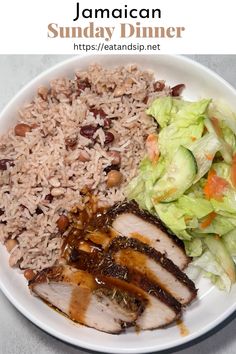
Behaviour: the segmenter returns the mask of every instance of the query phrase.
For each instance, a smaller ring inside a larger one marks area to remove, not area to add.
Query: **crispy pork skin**
[[[149,245],[165,255],[182,270],[188,265],[190,258],[186,256],[184,249],[183,243],[175,236],[171,232],[161,221],[161,220],[149,213],[140,209],[135,201],[118,204],[111,208],[108,212],[110,225],[117,233],[124,236],[138,239]]]
[[[96,278],[91,274],[85,271],[74,268],[70,266],[56,266],[41,271],[29,284],[31,291],[45,301],[61,311],[71,319],[82,324],[104,332],[117,334],[121,332],[124,328],[133,324],[144,309],[144,303],[139,296],[135,296],[134,294],[121,289],[104,278],[103,280]]]
[[[196,297],[197,291],[193,282],[170,260],[161,253],[144,243],[136,239],[123,237],[121,236],[114,239],[109,246],[108,251],[112,256],[115,262],[128,267],[130,270],[134,269],[140,272],[147,277],[155,282],[169,293],[183,305],[186,305]]]
[[[85,270],[95,276],[99,275],[101,279],[104,277],[109,278],[109,281],[117,285],[117,286],[144,298],[148,302],[143,312],[136,321],[136,323],[140,329],[152,329],[165,326],[171,323],[180,317],[181,313],[181,304],[168,293],[147,277],[135,270],[131,270],[124,266],[114,263],[112,259],[108,256],[97,252],[89,253],[79,250],[73,250],[71,254],[71,264],[75,267],[79,269]]]

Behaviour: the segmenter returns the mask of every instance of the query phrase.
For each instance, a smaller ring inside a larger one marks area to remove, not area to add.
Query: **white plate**
[[[47,332],[62,340],[77,346],[97,351],[115,353],[145,353],[159,351],[177,346],[185,343],[200,336],[216,326],[236,310],[236,285],[229,294],[222,292],[211,286],[207,280],[201,279],[197,286],[199,290],[198,299],[190,306],[184,314],[184,323],[189,331],[189,335],[182,337],[178,326],[174,325],[166,329],[144,331],[139,333],[131,332],[119,335],[110,335],[75,324],[51,309],[42,302],[29,294],[26,281],[19,273],[8,266],[8,257],[5,247],[0,246],[0,288],[16,308],[35,324]],[[99,62],[105,66],[109,66],[132,63],[136,63],[142,67],[152,69],[159,79],[165,79],[169,85],[174,85],[180,83],[185,83],[187,87],[184,92],[184,97],[188,99],[197,99],[205,97],[224,98],[235,110],[236,92],[232,87],[217,75],[197,63],[183,57],[162,55],[158,56],[128,56],[110,56],[91,56],[75,57],[60,64],[45,72],[32,81],[15,96],[4,110],[0,116],[0,132],[4,132],[13,124],[17,109],[32,98],[34,93],[39,85],[48,84],[50,79],[66,75],[73,75],[75,69],[85,69],[89,63]]]

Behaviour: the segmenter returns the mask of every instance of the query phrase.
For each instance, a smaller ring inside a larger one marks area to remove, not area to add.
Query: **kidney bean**
[[[110,128],[111,126],[112,120],[109,118],[105,118],[104,121],[104,128]]]
[[[171,96],[176,97],[180,96],[182,92],[185,87],[185,85],[183,84],[179,84],[171,88]]]
[[[0,216],[4,215],[4,210],[0,208]],[[0,221],[0,224],[2,224],[6,225],[8,223],[5,221]]]
[[[50,194],[49,194],[45,196],[45,200],[49,202],[50,204],[53,200],[53,196]]]
[[[104,168],[104,171],[107,175],[110,171],[114,170],[119,171],[120,167],[119,165],[112,165],[114,164],[110,165]]]
[[[25,137],[27,133],[31,131],[32,127],[27,124],[23,123],[20,123],[16,125],[14,131],[15,131],[15,135],[18,136]]]
[[[30,126],[31,130],[38,128],[39,128],[39,125],[35,123],[34,123]]]
[[[84,125],[86,126],[82,126],[80,130],[80,134],[85,137],[91,139],[92,139],[94,134],[98,128],[98,127],[91,125]]]
[[[89,111],[93,113],[95,117],[99,115],[100,115],[101,118],[104,118],[108,115],[102,110],[104,109],[98,108],[99,109],[92,107],[88,109],[90,110]]]
[[[111,143],[111,141],[112,143],[114,139],[114,135],[109,131],[106,131],[105,134],[105,139],[104,143],[107,144]]]
[[[75,138],[67,138],[65,139],[65,143],[67,148],[74,149],[77,143],[77,137]]]
[[[36,214],[39,215],[43,213],[42,209],[39,207],[37,207],[35,211]]]
[[[159,92],[163,90],[165,87],[165,83],[161,81],[157,81],[153,84],[154,90],[155,92]]]
[[[65,215],[61,215],[57,221],[57,225],[60,232],[62,233],[66,231],[69,226],[69,218]]]
[[[108,156],[112,158],[112,162],[111,160],[112,165],[119,165],[121,161],[121,156],[119,152],[115,151],[110,151],[109,153],[108,151]]]
[[[77,78],[77,86],[79,93],[80,93],[86,89],[87,88],[91,88],[91,85],[88,79],[87,78],[83,80],[78,77]]]
[[[1,159],[0,162],[0,170],[3,171],[3,170],[7,170],[8,166],[9,166],[13,167],[14,165],[14,160],[10,159]]]

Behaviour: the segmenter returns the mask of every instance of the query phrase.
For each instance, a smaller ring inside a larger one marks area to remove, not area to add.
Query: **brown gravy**
[[[69,312],[69,317],[73,320],[83,324],[84,323],[86,323],[86,314],[90,301],[91,294],[91,290],[89,288],[79,287],[75,287],[72,292],[70,303]]]
[[[132,250],[133,249],[123,249],[118,252],[115,256],[115,261],[122,265],[135,270],[143,274],[148,278],[156,283],[161,287],[167,291],[169,291],[168,290],[165,285],[161,283],[159,278],[156,275],[150,268],[148,265],[148,257],[140,252]]]
[[[151,240],[147,237],[143,235],[138,233],[139,232],[135,232],[131,233],[131,236],[134,238],[139,240],[140,241],[149,245],[151,244],[150,241]]]
[[[86,206],[77,210],[71,211],[72,226],[65,238],[63,243],[62,250],[62,255],[67,261],[70,254],[71,249],[78,249],[90,252],[94,250],[98,251],[102,251],[111,240],[114,236],[110,229],[111,228],[107,225],[106,214],[107,209],[103,208],[97,208],[95,201],[91,198]]]
[[[180,331],[180,335],[184,337],[184,336],[188,336],[190,332],[189,333],[189,329],[186,326],[182,320],[177,320],[176,323]]]

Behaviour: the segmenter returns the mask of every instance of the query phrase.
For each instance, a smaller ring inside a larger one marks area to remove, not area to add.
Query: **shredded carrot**
[[[154,164],[158,161],[159,157],[158,140],[158,136],[155,134],[149,134],[146,140],[146,145],[147,153],[149,158],[152,162]]]
[[[196,141],[197,138],[195,136],[191,136],[191,140],[194,141]]]
[[[224,179],[220,177],[218,177],[215,170],[213,169],[211,169],[208,174],[207,182],[206,183],[204,187],[204,193],[207,199],[211,199],[212,198],[220,201],[222,200],[225,189],[228,185],[228,182]]]
[[[205,156],[207,160],[212,161],[214,157],[214,155],[206,153]]]
[[[177,189],[175,188],[173,188],[163,194],[162,196],[156,197],[154,196],[152,199],[152,200],[154,204],[156,203],[160,203],[158,202],[164,201],[168,198],[171,197],[175,192],[176,194]]]
[[[208,227],[210,225],[217,215],[215,212],[211,212],[202,222],[201,221],[200,228],[204,229]]]
[[[216,133],[219,137],[222,137],[222,131],[220,126],[219,121],[216,117],[213,117],[210,119],[212,123]]]

